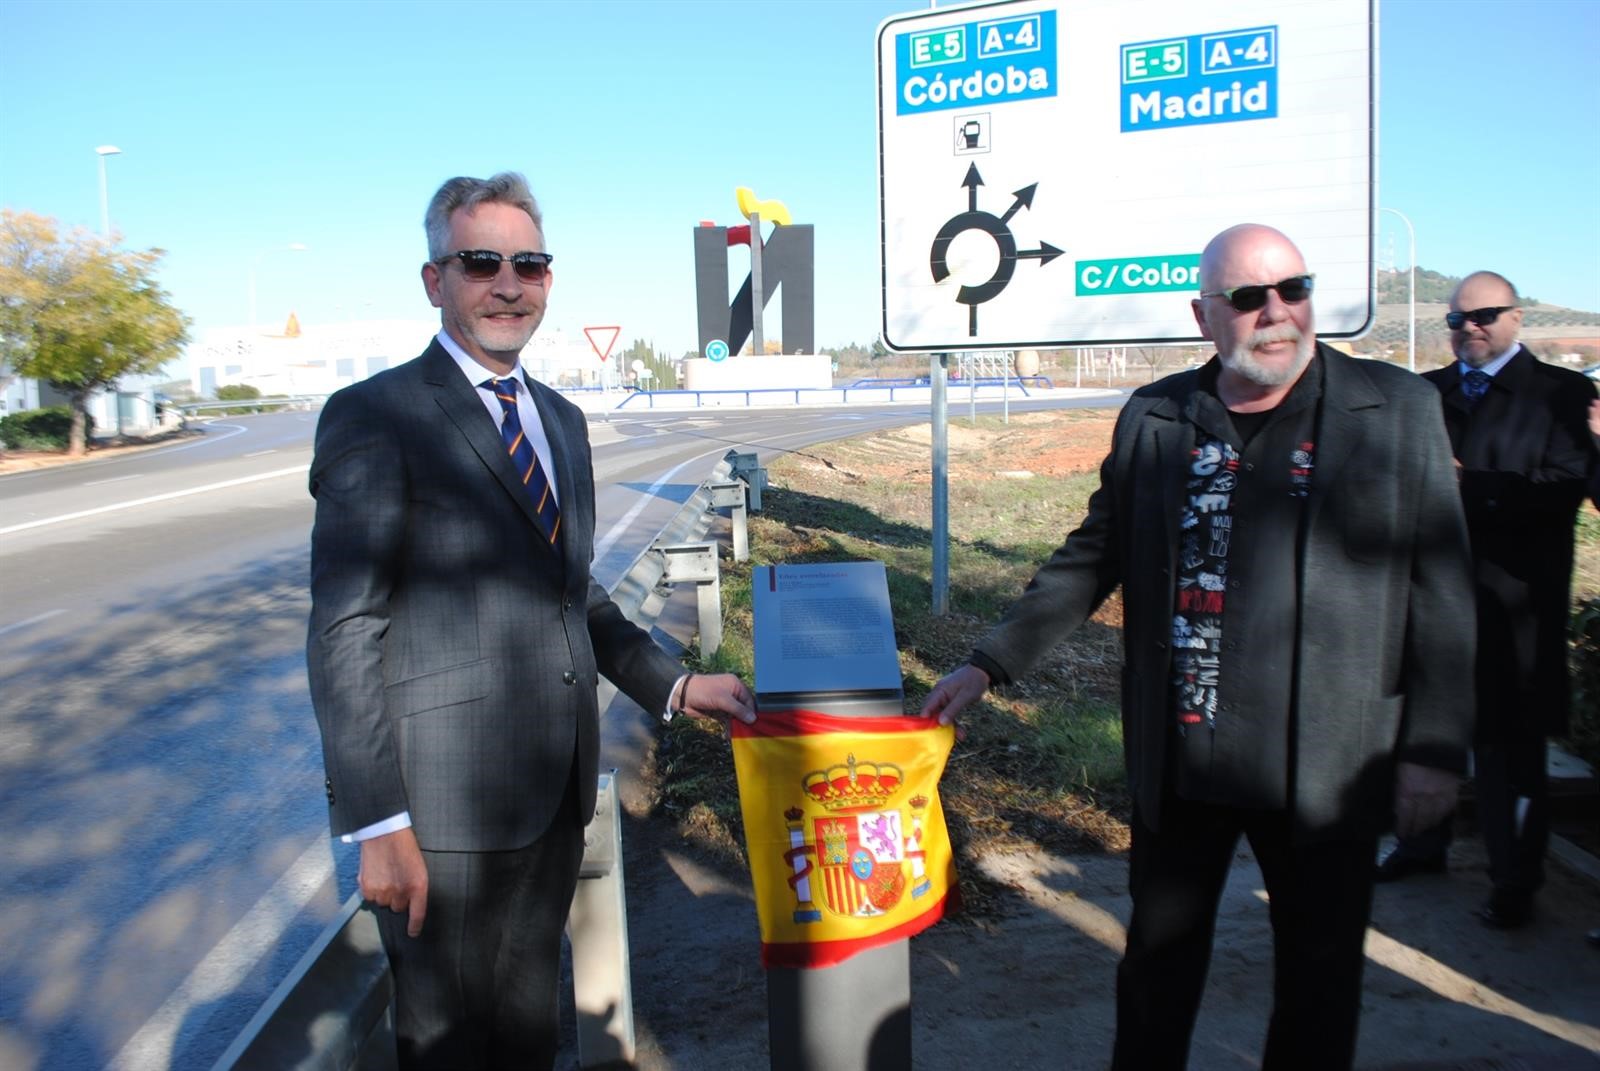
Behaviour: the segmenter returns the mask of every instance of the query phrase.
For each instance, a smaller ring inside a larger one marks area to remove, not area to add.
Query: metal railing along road
[[[693,408],[713,407],[729,404],[742,404],[747,407],[793,403],[821,405],[848,403],[853,393],[859,401],[863,395],[887,395],[887,401],[894,402],[897,394],[917,393],[915,400],[921,400],[921,393],[930,389],[929,381],[925,378],[859,380],[849,385],[830,387],[799,387],[698,390],[629,391],[614,408],[618,410],[631,407],[655,408],[657,403],[674,408],[684,408],[688,399],[693,398]],[[1014,385],[1026,398],[1029,384],[1036,389],[1053,389],[1053,383],[1045,376],[1010,378],[990,377],[961,381],[959,385],[1001,389]]]
[[[628,390],[612,409],[709,408],[738,404],[750,407],[765,405],[800,404],[822,405],[875,400],[921,400],[921,392],[931,389],[927,377],[860,379],[846,385],[830,387],[791,387],[702,390]],[[173,404],[187,416],[222,415],[320,407],[327,399],[326,393],[291,396]],[[1001,390],[1015,386],[1025,398],[1030,389],[1054,389],[1054,383],[1046,376],[986,377],[952,382],[952,386]],[[583,395],[606,394],[600,388],[559,388],[563,395]]]
[[[272,411],[283,409],[301,409],[308,410],[322,405],[326,400],[327,395],[304,395],[288,397],[268,397],[220,401],[177,404],[173,406],[188,416],[197,416],[209,414],[218,415]]]

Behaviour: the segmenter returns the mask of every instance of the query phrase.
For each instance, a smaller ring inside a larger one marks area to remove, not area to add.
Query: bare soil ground
[[[1114,973],[1127,922],[1125,801],[1117,784],[1062,776],[1060,762],[1041,754],[1038,711],[1115,699],[1119,610],[1114,602],[1028,682],[997,697],[970,723],[941,788],[951,819],[967,912],[912,940],[913,1040],[918,1068],[1010,1067],[1105,1068],[1114,1021]],[[1600,923],[1600,863],[1588,879],[1553,861],[1534,924],[1513,934],[1485,930],[1472,915],[1489,890],[1481,844],[1468,832],[1452,849],[1451,874],[1379,888],[1370,937],[1359,1069],[1600,1069],[1600,952],[1581,936]],[[713,733],[673,731],[658,739],[648,716],[639,711],[606,727],[616,766],[645,770],[642,780],[622,783],[639,1069],[757,1068],[767,1064],[766,999],[755,916],[724,745]],[[779,543],[784,560],[863,554],[868,544],[892,564],[926,535],[928,430],[924,425],[812,449],[769,467],[778,485],[752,546]],[[950,427],[953,589],[967,582],[1015,594],[1036,562],[1009,559],[990,537],[1038,522],[1023,508],[1004,523],[992,516],[1039,486],[1081,515],[1082,475],[1098,466],[1110,434],[1110,415],[1014,415],[1008,426]],[[1242,845],[1219,916],[1210,982],[1194,1039],[1192,1069],[1256,1068],[1271,1001],[1271,942],[1258,869]],[[910,707],[987,625],[988,605],[939,619],[907,609],[892,581]],[[693,603],[680,597],[670,602],[657,627],[686,643],[693,630]],[[735,635],[743,613],[725,585],[726,627]],[[1054,521],[1051,545],[1072,522]],[[963,501],[983,516],[960,520]]]

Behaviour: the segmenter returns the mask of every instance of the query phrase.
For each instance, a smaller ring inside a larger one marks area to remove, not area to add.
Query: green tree
[[[629,347],[619,355],[613,355],[613,360],[617,360],[620,374],[626,377],[634,374],[633,361],[639,361],[652,374],[636,382],[639,388],[649,390],[673,390],[678,388],[677,362],[665,354],[658,354],[646,339],[635,339]]]
[[[77,456],[86,450],[88,399],[94,391],[113,386],[122,375],[153,372],[178,355],[187,338],[188,322],[155,281],[155,270],[164,253],[158,249],[125,252],[80,229],[61,237],[54,219],[4,210],[0,212],[0,364],[23,376],[44,380],[66,395],[74,415],[68,452]]]

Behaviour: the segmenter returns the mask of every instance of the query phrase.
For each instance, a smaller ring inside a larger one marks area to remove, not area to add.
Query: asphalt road
[[[0,1068],[208,1068],[354,887],[355,854],[327,838],[319,746],[305,685],[306,549],[313,508],[305,484],[316,413],[283,413],[220,420],[199,438],[168,448],[0,478],[0,860]],[[591,421],[598,508],[596,576],[613,585],[729,448],[759,451],[764,461],[805,444],[926,418],[925,408],[659,412]]]

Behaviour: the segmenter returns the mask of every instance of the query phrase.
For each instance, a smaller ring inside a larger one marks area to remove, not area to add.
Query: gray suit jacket
[[[598,752],[597,685],[601,673],[647,709],[663,709],[681,667],[626,618],[590,576],[595,500],[586,422],[580,410],[540,383],[527,382],[552,446],[562,524],[556,548],[539,536],[533,510],[486,408],[448,353],[436,341],[419,358],[338,392],[329,399],[319,422],[309,484],[317,505],[311,552],[312,611],[307,644],[311,694],[322,737],[331,831],[339,836],[408,810],[420,845],[428,850],[485,851],[525,847],[546,829],[575,770],[585,822],[594,812]]]
[[[1394,763],[1398,759],[1463,771],[1472,728],[1473,601],[1467,538],[1437,392],[1417,376],[1383,363],[1356,360],[1318,344],[1325,376],[1316,442],[1315,469],[1298,542],[1299,610],[1290,750],[1293,818],[1300,836],[1367,835],[1391,822]],[[1018,678],[1122,584],[1124,601],[1123,731],[1130,785],[1143,820],[1158,824],[1166,746],[1173,733],[1169,643],[1186,458],[1194,442],[1192,407],[1199,371],[1176,374],[1137,391],[1122,411],[1085,520],[1038,572],[1023,595],[976,650],[1008,678]],[[1248,651],[1222,669],[1223,673],[1249,672]]]

